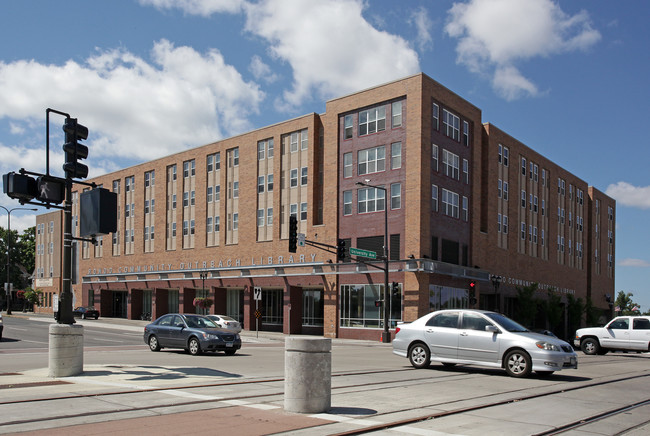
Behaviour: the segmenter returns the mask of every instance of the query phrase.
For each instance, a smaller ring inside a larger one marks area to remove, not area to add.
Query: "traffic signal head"
[[[469,284],[469,294],[470,298],[474,298],[475,296],[476,286],[476,282],[472,280]]]
[[[295,214],[291,214],[289,218],[289,247],[288,251],[292,253],[296,253],[297,249],[297,218]]]
[[[37,194],[36,198],[39,200],[47,203],[58,204],[62,203],[65,199],[65,180],[60,178],[48,176],[41,176],[36,179],[37,189]]]
[[[65,134],[65,144],[62,146],[65,153],[65,163],[63,167],[67,177],[74,178],[86,178],[88,175],[88,167],[76,161],[79,159],[86,159],[88,155],[88,147],[77,142],[88,138],[88,130],[85,126],[78,124],[76,118],[67,118],[63,126]]]
[[[12,172],[3,175],[3,192],[11,198],[21,201],[30,201],[38,195],[37,184],[35,179],[27,175]]]
[[[345,262],[346,260],[346,243],[344,239],[338,239],[337,248],[337,261],[340,262]]]

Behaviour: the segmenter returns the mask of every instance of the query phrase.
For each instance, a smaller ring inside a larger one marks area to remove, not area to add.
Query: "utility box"
[[[117,231],[117,194],[110,191],[104,188],[97,188],[88,191],[82,192],[80,196],[80,236],[84,237],[105,235]]]

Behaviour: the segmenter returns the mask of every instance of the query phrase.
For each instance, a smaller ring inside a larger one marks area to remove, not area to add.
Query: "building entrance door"
[[[121,318],[127,318],[128,293],[125,291],[113,291],[113,303],[112,312],[114,317]]]

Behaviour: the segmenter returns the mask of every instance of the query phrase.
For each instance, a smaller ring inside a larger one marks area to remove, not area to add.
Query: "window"
[[[291,188],[299,186],[298,185],[298,169],[291,169],[290,172],[290,186]]]
[[[385,105],[368,110],[359,112],[359,136],[370,134],[385,130]]]
[[[457,141],[461,140],[460,139],[460,121],[459,117],[453,114],[445,109],[443,109],[443,126],[445,135]]]
[[[523,156],[521,159],[521,173],[524,177],[526,174],[526,160]]]
[[[238,213],[234,213],[233,216],[233,230],[238,230]]]
[[[149,228],[150,227],[146,226],[144,228],[144,241],[147,241],[148,239],[149,232]]]
[[[190,220],[190,234],[193,235],[195,234],[195,220]]]
[[[503,198],[506,202],[508,199],[508,182],[504,181],[503,184]]]
[[[207,156],[206,171],[209,173],[213,171],[214,165],[214,155],[209,155]]]
[[[343,177],[346,178],[352,177],[352,171],[353,161],[352,154],[350,151],[349,153],[345,153],[343,156]]]
[[[265,153],[266,145],[264,141],[259,141],[258,144],[258,160],[262,160],[265,159]]]
[[[271,138],[266,141],[267,145],[267,156],[268,158],[272,158],[274,155],[274,142],[273,138]]]
[[[184,178],[188,178],[189,176],[189,161],[187,161],[183,163],[183,176]]]
[[[154,186],[155,182],[155,171],[151,170],[153,171],[145,172],[144,177],[144,182],[145,188],[147,187]]]
[[[443,188],[442,191],[442,203],[443,213],[454,218],[459,218],[459,194],[456,193]]]
[[[443,169],[446,176],[456,179],[459,179],[459,156],[444,149],[443,150]]]
[[[436,213],[438,210],[438,186],[436,185],[432,185],[432,208]]]
[[[398,102],[393,102],[391,106],[392,118],[392,126],[393,128],[402,126],[402,102],[400,101]]]
[[[392,144],[391,145],[391,169],[396,169],[401,168],[402,162],[401,152],[402,146],[401,142],[397,142]]]
[[[343,194],[343,215],[351,215],[352,213],[352,191],[344,191]]]
[[[220,170],[220,152],[219,152],[215,154],[214,155],[214,170]]]
[[[232,153],[233,161],[233,166],[239,166],[239,150],[238,148],[234,148]]]
[[[306,150],[308,147],[308,130],[306,129],[304,129],[300,132],[301,136],[301,150]]]
[[[308,168],[306,167],[302,167],[301,170],[301,186],[306,186],[308,181]]]
[[[113,192],[119,194],[120,182],[119,180],[115,180],[114,182],[113,180]]]
[[[273,224],[273,208],[271,207],[267,209],[267,225],[270,226]]]
[[[508,216],[504,215],[503,216],[503,232],[504,234],[508,234]]]
[[[433,128],[436,132],[437,131],[439,130],[439,108],[438,104],[434,103],[433,102],[432,108]]]
[[[207,189],[207,203],[212,203],[213,199],[213,188],[212,186],[208,186]]]
[[[462,199],[462,205],[463,217],[463,221],[465,221],[467,222],[469,217],[468,214],[468,197],[463,196]]]
[[[265,176],[258,176],[258,187],[257,192],[259,193],[263,193],[265,188]]]
[[[183,223],[183,236],[187,236],[189,233],[189,222],[186,220],[184,220]]]
[[[145,200],[144,205],[144,213],[145,215],[149,214],[150,209],[149,206],[149,200]]]
[[[399,183],[394,183],[396,184],[391,184],[391,209],[400,209],[401,207],[401,184]]]
[[[351,115],[346,115],[344,119],[344,139],[349,139],[353,137],[353,116]]]
[[[172,237],[176,237],[177,233],[177,224],[178,223],[174,222],[172,224]]]
[[[214,190],[214,201],[220,201],[220,185],[215,185]]]
[[[258,209],[257,212],[257,226],[260,227],[264,226],[265,220],[264,221],[265,214],[265,210],[263,209]]]
[[[467,121],[463,121],[463,140],[462,138],[463,145],[468,146],[469,146],[469,124]]]
[[[236,181],[234,182],[233,183],[233,198],[238,198],[239,190],[239,183],[240,182]]]
[[[435,172],[439,170],[439,150],[438,145],[434,144],[432,144],[432,168]]]
[[[291,133],[290,138],[290,149],[291,153],[297,152],[298,150],[298,132],[293,132],[295,133]]]
[[[385,146],[380,146],[374,148],[358,151],[358,175],[362,175],[379,172],[385,170]]]
[[[177,196],[178,195],[174,194],[172,196],[172,209],[176,209],[177,205]]]
[[[306,202],[302,202],[300,206],[300,221],[306,221],[307,219],[307,204]]]
[[[188,207],[189,205],[189,192],[184,192],[183,195],[183,207]]]
[[[214,230],[215,232],[219,232],[220,230],[220,218],[219,216],[215,216],[214,219]]]
[[[367,213],[379,211],[383,211],[385,207],[385,191],[382,189],[378,189],[369,187],[367,188],[358,189],[358,213]]]
[[[211,217],[207,217],[206,220],[206,232],[208,233],[212,233],[213,231],[213,218]]]
[[[272,192],[273,190],[273,185],[274,183],[273,178],[274,180],[273,174],[268,174],[267,177],[267,192]]]
[[[464,183],[469,184],[469,178],[468,167],[469,167],[467,159],[463,159],[463,179]]]

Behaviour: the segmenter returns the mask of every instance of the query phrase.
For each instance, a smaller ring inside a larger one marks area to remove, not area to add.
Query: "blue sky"
[[[422,71],[483,110],[483,118],[617,200],[616,291],[632,292],[644,311],[650,309],[650,292],[646,281],[650,273],[650,231],[645,227],[650,217],[650,150],[647,133],[650,66],[649,2],[514,0],[419,1],[362,0],[124,0],[98,1],[2,0],[0,21],[0,174],[21,169],[45,171],[45,110],[49,107],[69,113],[90,129],[88,162],[91,177],[312,112],[324,112],[325,100]],[[50,170],[61,176],[62,120],[52,117]],[[34,215],[18,210],[12,214],[12,229],[23,229],[34,224]],[[0,205],[10,208],[19,204],[0,194]],[[0,225],[6,226],[6,214],[0,209]]]

